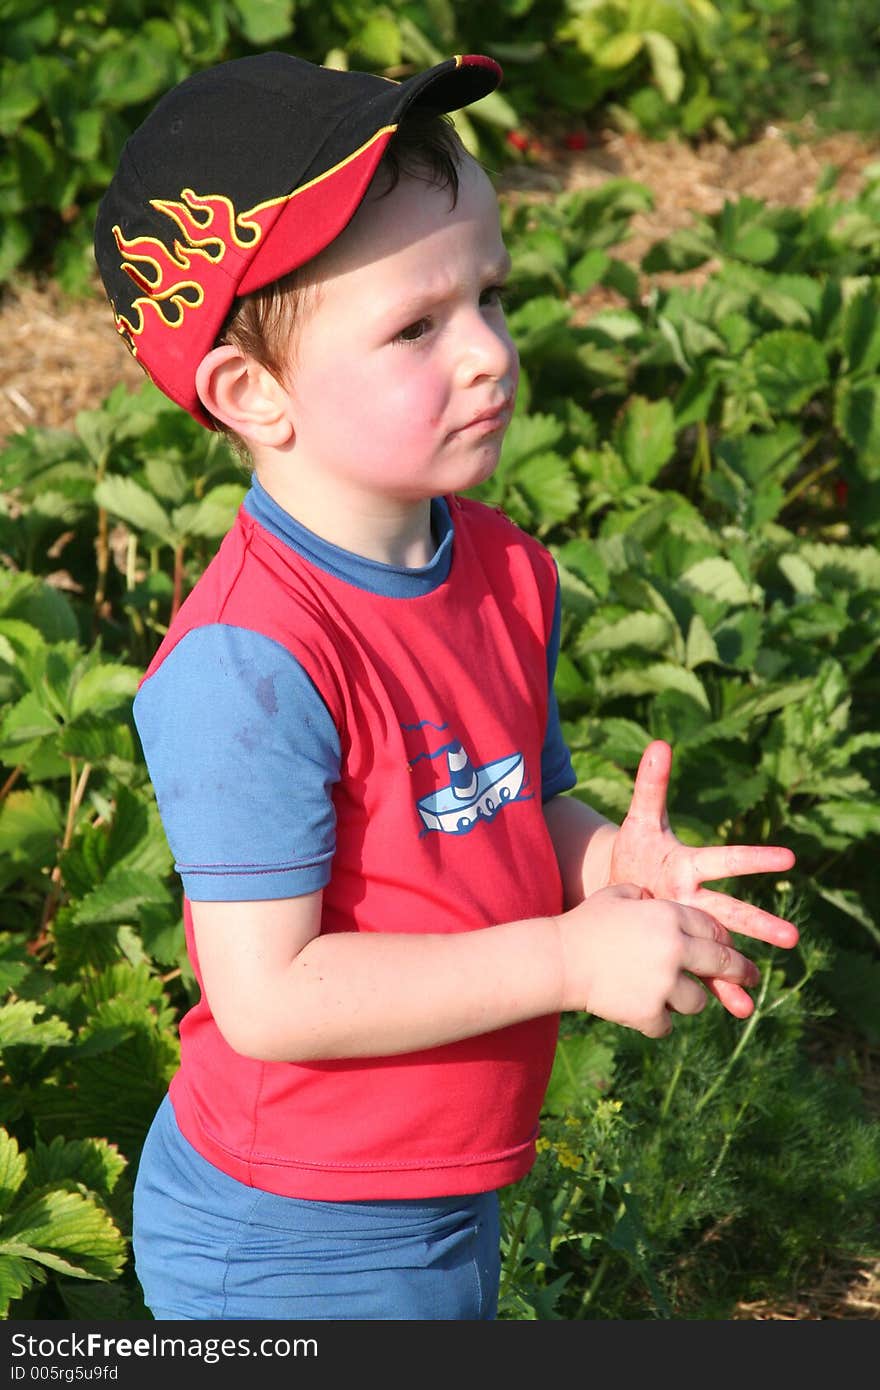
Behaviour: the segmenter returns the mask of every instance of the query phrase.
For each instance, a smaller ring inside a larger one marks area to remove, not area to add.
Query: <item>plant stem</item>
[[[787,507],[814,483],[830,472],[834,471],[839,465],[838,458],[832,458],[815,468],[798,481],[788,492],[784,498],[781,510]]]
[[[518,1218],[510,1239],[510,1244],[505,1263],[506,1267],[499,1291],[499,1301],[506,1295],[513,1281],[515,1271],[517,1267],[517,1255],[521,1244],[526,1223],[533,1207],[533,1203],[530,1197],[523,1200]]]
[[[2,804],[6,797],[11,791],[17,781],[24,770],[24,765],[18,765],[13,769],[0,789],[0,804]]]
[[[766,998],[770,981],[770,971],[765,971],[761,983],[761,991],[753,1013],[745,1027],[724,1068],[695,1104],[694,1113],[698,1115],[708,1102],[726,1081],[748,1043],[762,1015],[762,1006]]]
[[[180,606],[182,599],[183,573],[184,546],[182,542],[174,549],[173,593],[170,620],[174,618]]]
[[[60,855],[69,849],[74,833],[77,813],[82,802],[92,768],[90,763],[84,762],[78,776],[76,758],[70,758],[70,792],[64,836],[60,849]],[[35,954],[45,946],[48,940],[48,930],[57,909],[61,894],[62,871],[59,858],[52,870],[50,886],[44,904],[37,938],[28,947],[30,954]]]

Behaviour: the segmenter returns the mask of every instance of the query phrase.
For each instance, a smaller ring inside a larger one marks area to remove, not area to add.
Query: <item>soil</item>
[[[598,186],[610,178],[625,177],[646,185],[653,194],[653,208],[632,218],[627,238],[613,253],[632,264],[638,264],[652,243],[700,215],[718,212],[726,199],[748,195],[772,205],[806,206],[815,195],[819,179],[830,165],[838,172],[834,195],[844,199],[856,195],[864,185],[866,168],[880,162],[880,140],[847,133],[820,136],[806,128],[786,129],[769,124],[755,141],[735,148],[714,141],[692,144],[676,140],[659,142],[611,130],[591,135],[585,149],[570,150],[563,140],[541,138],[519,162],[505,170],[498,179],[502,197],[543,199],[569,189]],[[0,441],[30,426],[73,429],[78,410],[97,408],[118,382],[139,386],[143,375],[114,332],[110,312],[97,278],[87,296],[74,299],[63,295],[55,285],[22,276],[0,295]],[[788,1298],[742,1304],[733,1315],[738,1320],[880,1320],[880,1264],[836,1259],[800,1275]],[[880,1115],[880,1066],[876,1053],[860,1058],[865,1095],[872,1113]],[[836,1040],[831,1049],[849,1047],[847,1040]]]

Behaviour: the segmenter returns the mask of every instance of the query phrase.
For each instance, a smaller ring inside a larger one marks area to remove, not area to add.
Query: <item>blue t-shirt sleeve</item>
[[[338,733],[322,699],[296,659],[281,644],[250,630],[214,623],[189,632],[142,685],[134,701],[134,717],[163,824],[187,896],[194,901],[238,901],[299,896],[323,888],[328,881],[335,847],[335,816],[331,791],[339,776],[341,752]]]
[[[559,711],[554,689],[554,683],[560,645],[561,627],[561,596],[560,587],[557,578],[556,600],[553,626],[547,653],[549,698],[547,724],[542,752],[542,799],[545,803],[552,797],[575,786],[577,780],[570,754],[561,731]]]

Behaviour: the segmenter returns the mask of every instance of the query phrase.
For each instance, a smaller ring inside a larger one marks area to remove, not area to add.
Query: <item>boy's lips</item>
[[[457,435],[474,429],[478,433],[489,433],[507,424],[512,410],[513,400],[512,396],[508,396],[500,404],[489,408],[476,415],[453,431]]]

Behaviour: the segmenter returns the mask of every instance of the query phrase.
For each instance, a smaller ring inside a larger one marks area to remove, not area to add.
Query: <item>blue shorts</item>
[[[284,1197],[244,1185],[202,1158],[181,1134],[167,1095],[158,1111],[143,1147],[134,1189],[133,1238],[135,1266],[147,1306],[156,1319],[213,1320],[493,1320],[496,1315],[500,1268],[498,1199],[495,1192],[452,1198],[330,1202]]]

